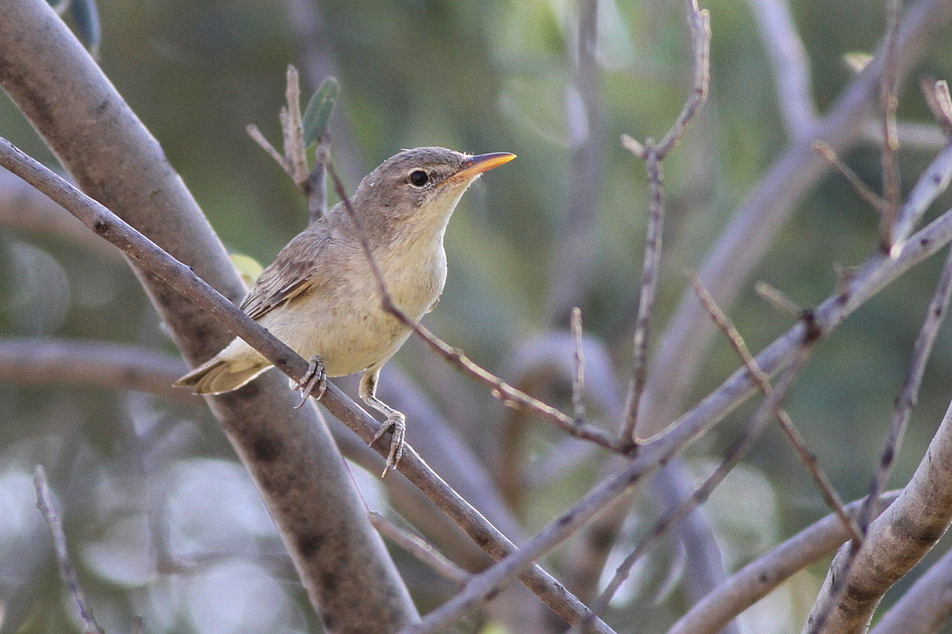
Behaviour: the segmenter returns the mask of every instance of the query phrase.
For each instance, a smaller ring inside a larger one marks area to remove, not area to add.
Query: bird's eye
[[[421,170],[413,170],[409,175],[409,180],[412,185],[416,187],[422,187],[428,183],[430,179],[429,175],[425,171]]]

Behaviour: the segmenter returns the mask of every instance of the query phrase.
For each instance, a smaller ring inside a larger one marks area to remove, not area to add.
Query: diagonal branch
[[[839,518],[831,514],[816,522],[739,570],[701,601],[695,605],[669,630],[667,634],[714,634],[721,631],[731,620],[775,589],[794,574],[832,553],[850,537]],[[883,495],[880,501],[883,509],[894,501],[899,493],[894,492]],[[847,511],[854,517],[863,501],[857,500],[847,505]]]

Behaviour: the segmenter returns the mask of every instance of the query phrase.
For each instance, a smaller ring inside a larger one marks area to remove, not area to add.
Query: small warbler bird
[[[239,308],[310,362],[308,376],[296,386],[308,395],[316,388],[318,399],[323,393],[325,376],[333,377],[362,372],[358,390],[362,401],[388,417],[370,444],[392,429],[393,433],[384,475],[399,462],[403,452],[406,417],[378,399],[375,392],[380,370],[408,338],[411,330],[384,308],[377,279],[361,240],[365,239],[393,304],[415,324],[435,306],[444,287],[447,272],[443,238],[449,220],[463,193],[479,175],[515,158],[511,153],[494,153],[472,156],[436,146],[406,150],[388,159],[362,180],[349,203],[356,223],[342,201],[291,240],[261,274]],[[273,364],[238,337],[221,352],[177,381],[174,385],[191,387],[198,394],[218,394],[241,388]]]

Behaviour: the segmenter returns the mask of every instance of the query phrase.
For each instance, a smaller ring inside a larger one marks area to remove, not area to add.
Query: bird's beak
[[[516,157],[515,154],[504,152],[477,155],[467,158],[462,164],[459,171],[448,178],[445,182],[466,180],[470,180],[487,171],[510,161]]]

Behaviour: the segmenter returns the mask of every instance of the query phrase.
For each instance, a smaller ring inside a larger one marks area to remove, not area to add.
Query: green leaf
[[[303,139],[306,148],[316,142],[325,131],[340,90],[339,82],[333,77],[327,77],[312,96],[308,104],[303,117]]]

